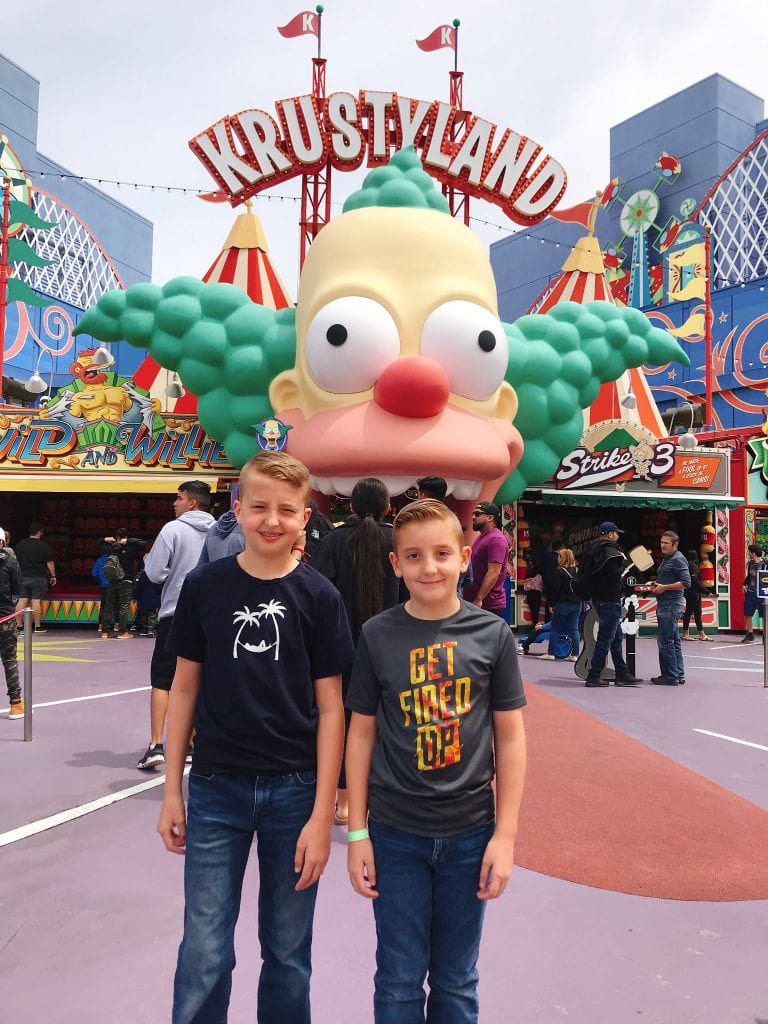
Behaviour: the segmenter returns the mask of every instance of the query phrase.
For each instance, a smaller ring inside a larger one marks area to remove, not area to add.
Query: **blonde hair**
[[[460,522],[454,513],[441,501],[434,499],[421,499],[406,505],[396,516],[393,523],[393,548],[397,551],[399,534],[408,526],[422,524],[435,521],[442,521],[448,523],[454,530],[460,548],[464,546],[464,537]]]
[[[239,493],[241,501],[251,476],[260,475],[276,480],[282,481],[302,492],[302,500],[306,501],[309,495],[310,488],[309,473],[305,465],[295,458],[283,452],[262,452],[252,458],[242,467],[239,477]]]
[[[574,567],[576,565],[576,561],[574,553],[570,548],[561,548],[558,555],[558,566]]]

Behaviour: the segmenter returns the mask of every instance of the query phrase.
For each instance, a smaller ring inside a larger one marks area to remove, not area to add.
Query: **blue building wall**
[[[664,150],[680,159],[683,171],[673,183],[662,182],[657,192],[661,204],[657,224],[663,227],[672,216],[680,217],[680,203],[685,199],[702,200],[725,170],[768,126],[762,98],[719,75],[713,75],[612,127],[610,134],[610,169],[604,179],[622,178],[621,198],[607,211],[599,211],[596,232],[603,249],[621,238],[619,218],[623,203],[638,189],[650,188],[657,182],[651,168]],[[768,349],[768,279],[760,279],[733,287],[721,287],[713,280],[713,405],[717,426],[726,429],[760,423],[768,402],[765,389],[768,382],[764,354]],[[548,220],[537,227],[491,245],[491,261],[496,277],[501,318],[508,322],[524,314],[546,285],[560,274],[568,249],[585,233],[581,227]],[[677,406],[690,395],[703,398],[705,394],[705,342],[701,339],[681,343],[691,357],[691,368],[674,365],[646,370],[655,398],[661,409]],[[652,320],[660,326],[680,326],[700,304],[701,300],[645,308]],[[654,232],[649,247],[649,264],[661,263]],[[631,242],[624,244],[625,266],[630,264]],[[680,425],[688,427],[682,411]]]
[[[151,280],[153,227],[151,222],[92,185],[69,176],[72,172],[38,150],[38,116],[40,97],[40,82],[0,53],[0,132],[7,136],[34,184],[54,196],[84,222],[107,255],[126,287]],[[24,307],[34,331],[50,347],[57,351],[63,345],[57,333],[62,318],[33,307]],[[29,338],[17,354],[5,359],[4,376],[27,379],[37,361],[41,348]],[[143,359],[143,352],[126,345],[114,346],[117,372],[129,376]],[[87,339],[83,339],[54,359],[54,388],[72,376],[67,371],[78,349],[88,347]],[[19,327],[19,305],[13,302],[9,307],[5,339],[6,349],[11,348]],[[54,303],[75,323],[79,320],[82,310],[57,298]],[[40,369],[44,379],[48,380],[51,369],[51,357],[43,352]]]
[[[654,182],[652,166],[663,151],[678,156],[684,169],[673,185],[662,184],[658,191],[661,205],[658,222],[661,226],[678,213],[681,200],[691,197],[699,203],[729,164],[755,139],[764,118],[764,100],[720,75],[713,75],[614,126],[610,132],[610,169],[606,172],[595,167],[596,180],[622,178],[621,199],[608,211],[599,212],[596,233],[603,247],[620,239],[619,218],[622,204],[639,188],[649,188]],[[585,231],[580,227],[547,220],[536,227],[490,245],[490,256],[496,279],[502,320],[510,321],[524,314],[545,286],[560,273],[567,251]],[[659,263],[659,254],[651,249],[650,263]],[[627,259],[631,256],[631,245],[624,245]]]

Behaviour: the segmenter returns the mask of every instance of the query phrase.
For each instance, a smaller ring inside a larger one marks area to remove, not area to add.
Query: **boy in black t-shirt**
[[[485,902],[502,895],[510,875],[525,766],[525,740],[521,709],[525,703],[513,635],[502,618],[458,598],[456,584],[470,557],[458,520],[442,502],[423,499],[405,507],[394,520],[392,565],[409,590],[410,600],[367,621],[359,641],[347,705],[353,713],[347,743],[346,766],[349,798],[348,869],[355,892],[372,899],[378,939],[373,1018],[377,1024],[410,1024],[424,1020],[424,979],[430,975],[426,1021],[476,1022],[478,1018],[477,963]],[[493,788],[494,754],[496,781],[495,809]]]
[[[327,861],[344,729],[340,676],[352,660],[352,645],[343,605],[335,587],[297,558],[296,542],[311,512],[306,502],[309,482],[306,467],[285,453],[261,453],[243,467],[235,511],[245,537],[245,551],[196,568],[184,580],[166,647],[178,660],[169,702],[166,754],[166,783],[158,830],[169,852],[185,853],[185,920],[174,985],[173,1024],[226,1020],[234,961],[234,935],[245,868],[255,833],[260,871],[259,924],[262,960],[257,1011],[260,1024],[308,1024],[311,939],[317,881]],[[182,792],[182,776],[193,725],[196,731],[186,816]]]

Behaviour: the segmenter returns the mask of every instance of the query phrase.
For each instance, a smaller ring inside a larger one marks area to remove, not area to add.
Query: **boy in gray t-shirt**
[[[478,1020],[477,963],[485,902],[502,894],[510,877],[525,767],[525,739],[521,708],[525,705],[514,640],[509,627],[497,616],[461,600],[456,593],[457,580],[470,558],[457,518],[443,503],[424,499],[405,507],[395,519],[391,560],[396,574],[404,579],[411,599],[366,622],[359,642],[347,705],[352,712],[346,763],[349,797],[348,870],[356,892],[373,900],[378,940],[374,1003],[375,1024],[424,1020],[425,980],[429,972],[429,1008],[443,1019],[469,1022]],[[496,802],[492,788],[495,754]]]

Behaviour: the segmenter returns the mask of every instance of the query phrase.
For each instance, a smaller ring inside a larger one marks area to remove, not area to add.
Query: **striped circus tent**
[[[207,283],[229,283],[240,287],[256,303],[276,310],[291,307],[292,301],[286,288],[273,266],[268,254],[268,245],[260,219],[251,211],[251,202],[246,201],[246,212],[237,217],[220,253],[201,280]],[[148,355],[134,374],[135,385],[148,389],[152,397],[159,398],[164,411],[179,414],[194,414],[197,409],[197,398],[187,391],[181,398],[170,398],[165,391],[172,376]]]
[[[627,371],[616,381],[603,384],[594,403],[584,411],[584,429],[609,420],[617,420],[644,427],[660,439],[668,435],[642,368],[634,368]],[[595,300],[614,302],[605,274],[603,258],[597,238],[591,235],[580,238],[567,258],[561,273],[536,313],[546,313],[559,302],[566,301],[585,303]],[[621,405],[621,399],[631,392],[635,395],[636,408],[630,409]]]

